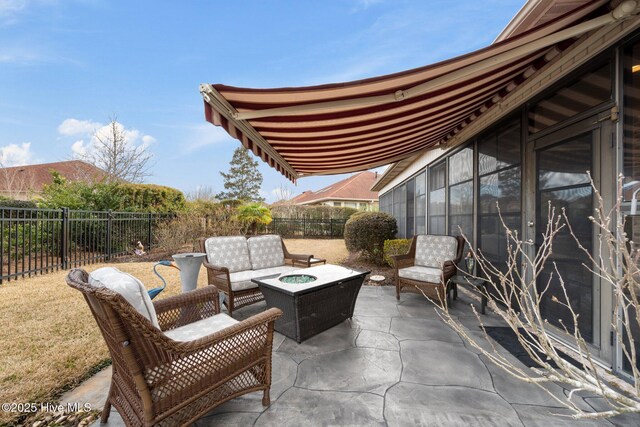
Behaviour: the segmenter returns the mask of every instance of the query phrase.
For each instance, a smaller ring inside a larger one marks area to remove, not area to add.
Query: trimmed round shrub
[[[389,266],[394,267],[394,263],[390,256],[394,255],[402,255],[406,254],[409,250],[411,243],[411,239],[393,239],[384,241],[384,260]]]
[[[359,253],[362,257],[379,265],[384,264],[383,253],[384,244],[385,240],[393,239],[397,232],[397,226],[395,218],[386,213],[378,212],[359,212],[351,216],[352,217],[345,223],[344,237],[347,249],[351,252]]]

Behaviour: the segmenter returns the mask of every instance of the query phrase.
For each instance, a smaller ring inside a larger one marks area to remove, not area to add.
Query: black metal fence
[[[299,238],[303,237],[316,238],[343,238],[345,222],[347,221],[343,219],[318,220],[310,219],[297,219],[273,218],[272,222],[266,227],[265,232],[280,235],[286,238]]]
[[[0,263],[2,267],[0,283],[17,278],[104,261],[132,253],[139,240],[147,250],[156,244],[155,231],[159,222],[172,218],[172,214],[133,213],[127,212],[36,209],[0,208]]]

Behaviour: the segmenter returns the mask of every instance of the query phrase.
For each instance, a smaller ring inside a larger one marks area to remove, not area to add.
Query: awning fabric
[[[238,88],[220,84],[200,86],[204,98],[206,120],[225,129],[230,135],[292,181],[303,176],[355,172],[399,161],[414,155],[418,152],[444,143],[516,88],[570,44],[574,36],[555,42],[549,41],[556,35],[564,35],[572,25],[584,20],[607,1],[593,0],[585,2],[574,10],[538,27],[480,50],[432,65],[384,76],[345,83],[293,88],[265,89]]]

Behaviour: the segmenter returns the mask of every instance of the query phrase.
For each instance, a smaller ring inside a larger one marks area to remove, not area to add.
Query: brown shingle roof
[[[350,200],[367,201],[378,200],[378,193],[370,190],[377,177],[375,172],[365,171],[353,175],[347,178],[316,191],[306,191],[290,200],[290,203],[297,204],[307,204],[327,200]]]
[[[27,185],[29,190],[36,192],[42,191],[43,187],[53,182],[51,172],[56,171],[68,180],[74,181],[78,180],[82,180],[90,182],[100,181],[106,177],[106,173],[102,170],[86,162],[78,160],[38,164],[3,168],[0,169],[0,191],[4,192],[18,189],[14,188],[18,181],[23,185]]]

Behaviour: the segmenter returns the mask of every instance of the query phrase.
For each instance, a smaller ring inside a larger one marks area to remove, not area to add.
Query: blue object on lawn
[[[166,286],[166,282],[164,278],[158,273],[156,269],[159,265],[172,267],[179,270],[181,269],[171,262],[173,261],[163,260],[154,264],[153,270],[155,274],[159,277],[163,284],[161,287],[155,288],[148,291],[148,295],[152,300],[164,290]]]

